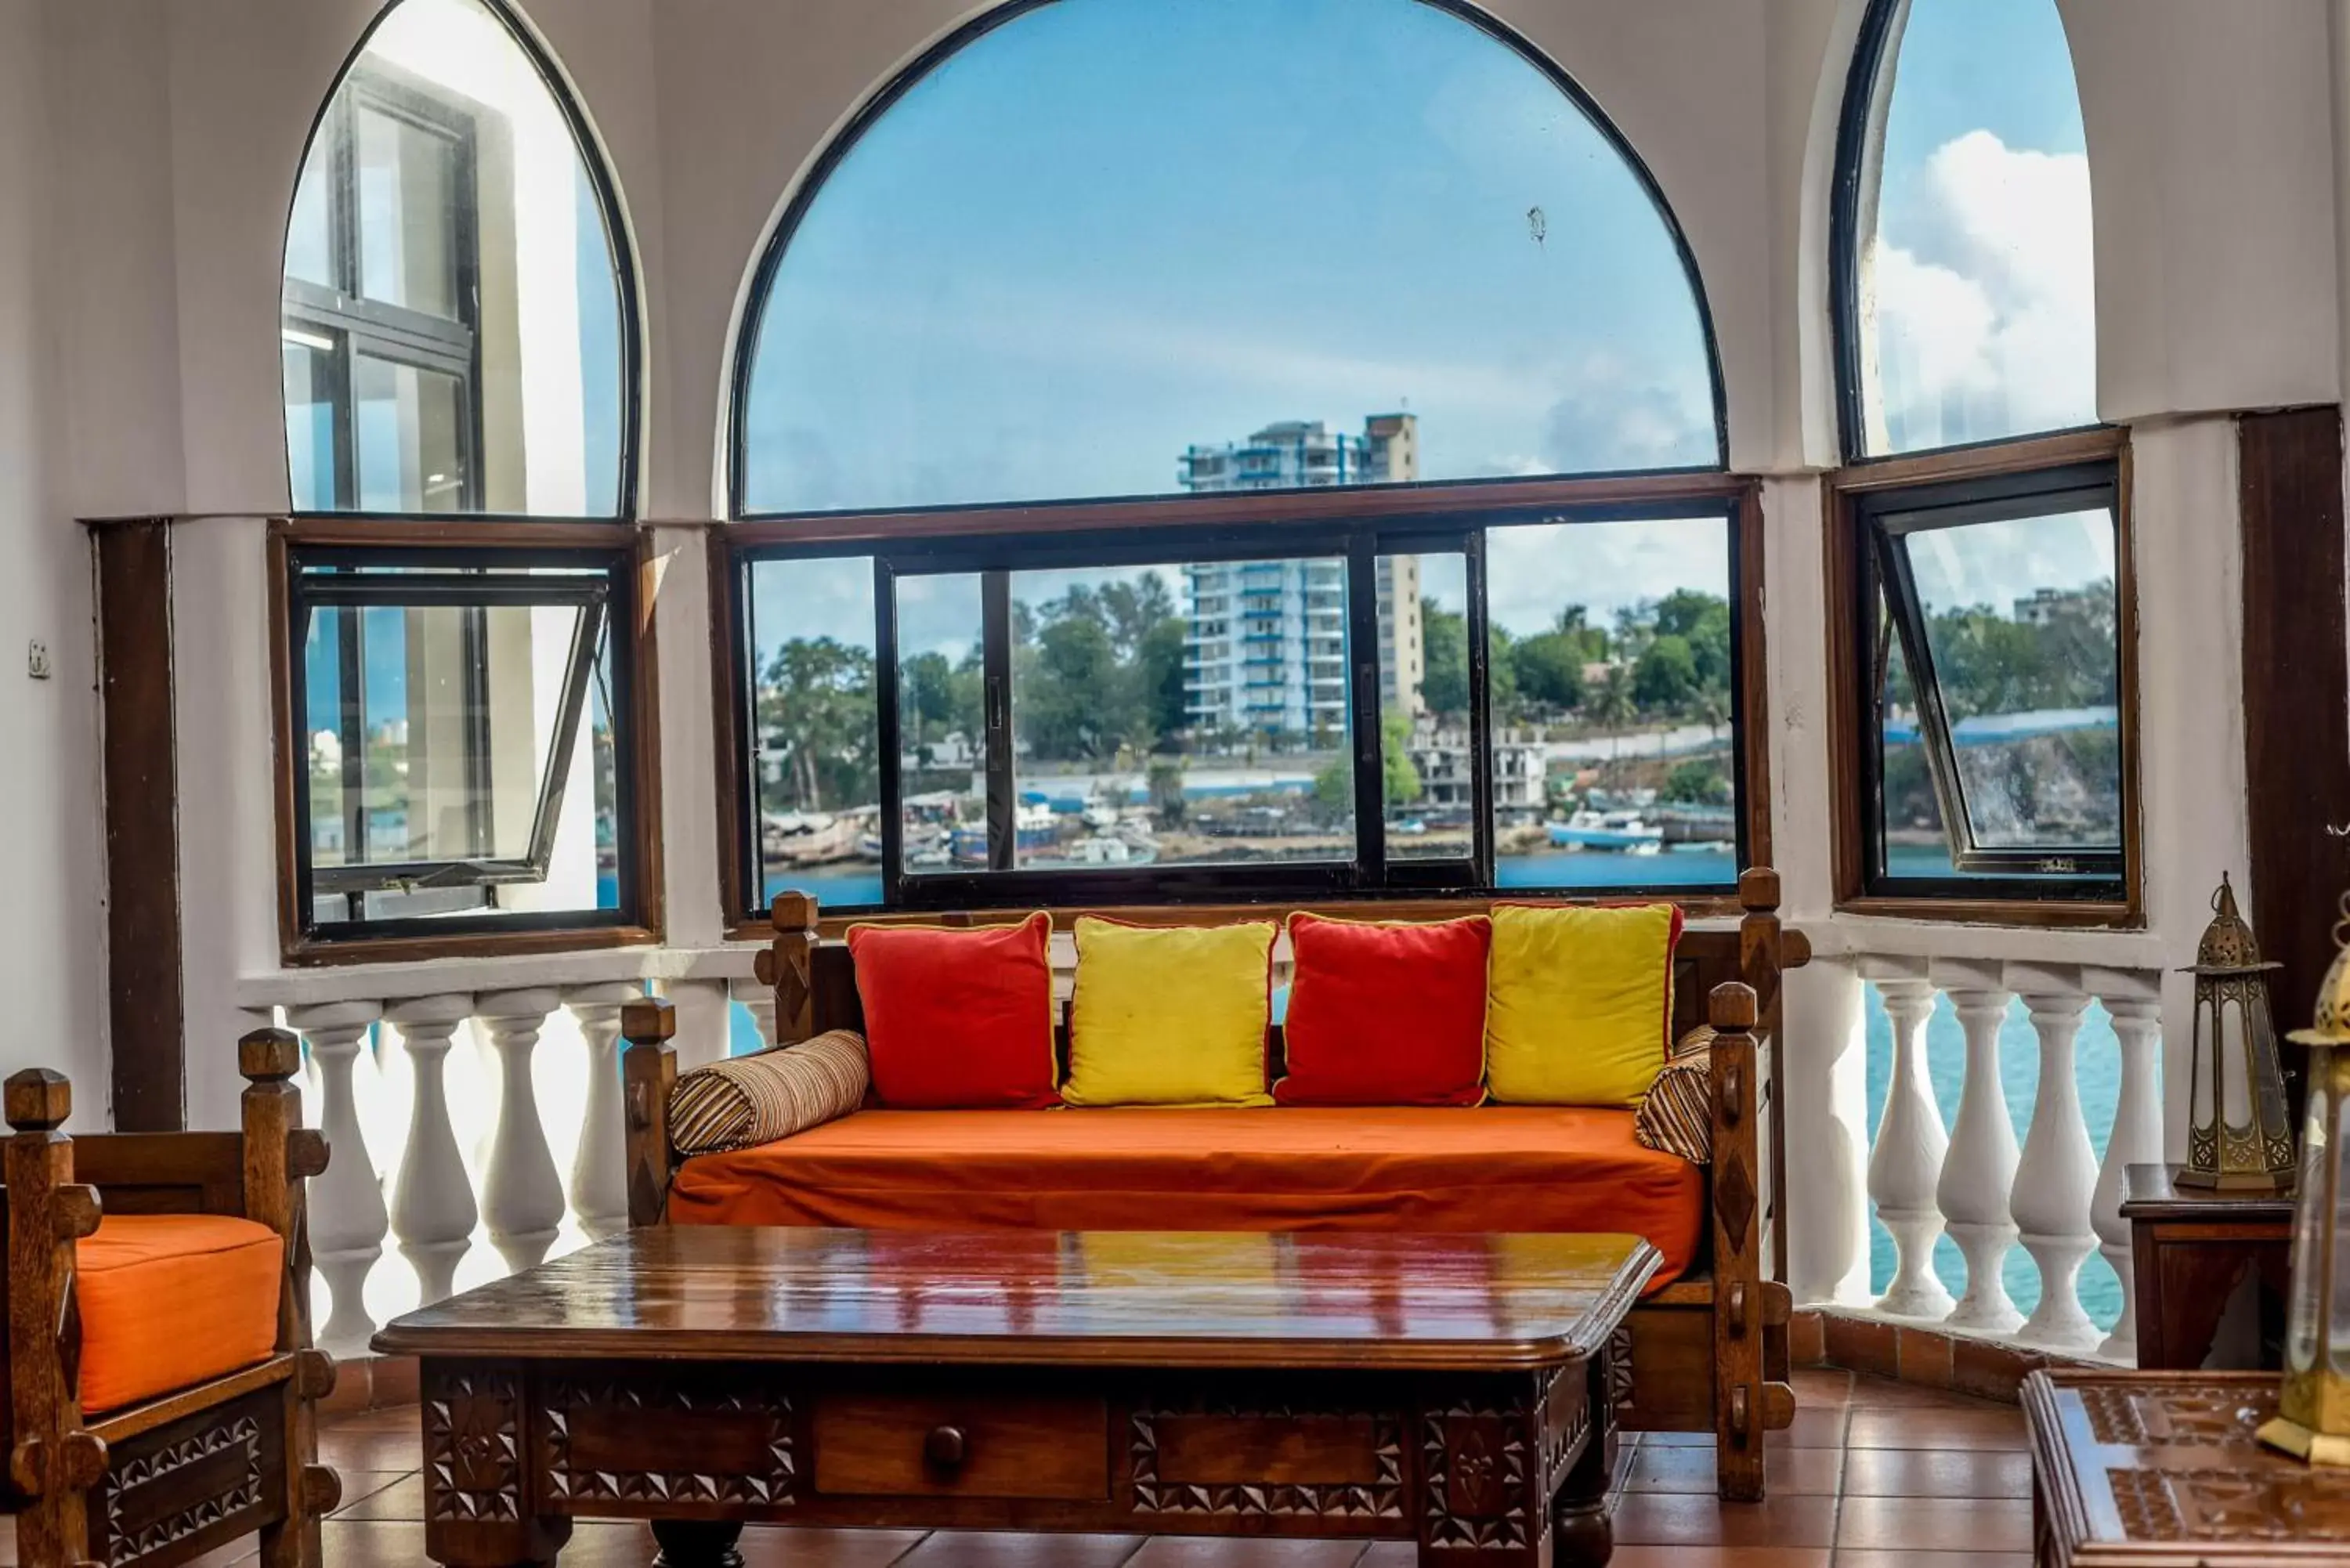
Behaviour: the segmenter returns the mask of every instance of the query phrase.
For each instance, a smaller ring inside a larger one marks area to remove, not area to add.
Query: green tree
[[[1139,636],[1137,655],[1149,723],[1165,746],[1169,737],[1189,727],[1188,697],[1184,685],[1186,626],[1181,618],[1169,615]]]
[[[1710,805],[1726,805],[1731,799],[1731,785],[1718,764],[1711,762],[1693,759],[1678,763],[1670,772],[1660,790],[1661,797],[1667,801]]]
[[[1655,636],[1636,664],[1633,683],[1634,695],[1641,708],[1651,711],[1678,709],[1689,702],[1699,688],[1699,676],[1693,654],[1688,640],[1676,633]]]
[[[814,811],[871,802],[879,797],[873,659],[869,650],[825,638],[790,639],[777,649],[765,670],[756,702],[764,745],[779,754],[785,800],[792,808]]]
[[[1173,829],[1182,826],[1188,816],[1188,804],[1184,790],[1184,769],[1181,761],[1163,758],[1152,761],[1147,771],[1148,787],[1154,817],[1161,827]]]
[[[1421,794],[1421,780],[1409,753],[1413,723],[1407,714],[1392,711],[1382,715],[1382,791],[1384,806],[1390,809],[1416,803]],[[1315,799],[1325,820],[1336,820],[1350,814],[1355,801],[1352,757],[1341,755],[1324,766],[1315,775]]]
[[[1467,621],[1463,615],[1442,608],[1433,597],[1422,597],[1423,673],[1419,691],[1424,706],[1439,715],[1464,715],[1469,710],[1470,694]]]
[[[1630,674],[1626,666],[1618,663],[1609,665],[1592,696],[1589,707],[1592,717],[1619,741],[1622,729],[1630,722],[1636,711]],[[1620,757],[1620,743],[1614,751]]]
[[[1654,628],[1658,637],[1675,636],[1683,639],[1690,648],[1700,683],[1727,686],[1730,679],[1731,644],[1730,607],[1726,598],[1691,589],[1678,589],[1658,601],[1654,608]]]
[[[1512,649],[1512,665],[1516,689],[1528,701],[1561,711],[1577,708],[1583,701],[1583,667],[1586,660],[1582,636],[1564,629],[1538,634],[1517,642]]]

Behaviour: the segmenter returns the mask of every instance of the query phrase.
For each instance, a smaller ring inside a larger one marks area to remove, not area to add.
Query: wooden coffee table
[[[994,1232],[963,1234],[684,1227],[634,1231],[400,1318],[375,1337],[378,1351],[421,1357],[427,1553],[440,1563],[476,1568],[554,1561],[576,1517],[647,1519],[672,1568],[725,1564],[743,1523],[1414,1539],[1422,1564],[1603,1563],[1612,1548],[1603,1497],[1613,1462],[1606,1345],[1660,1260],[1645,1241],[1621,1236]]]

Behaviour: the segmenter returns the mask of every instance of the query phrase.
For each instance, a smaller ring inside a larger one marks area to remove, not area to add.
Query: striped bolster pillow
[[[835,1030],[793,1046],[768,1050],[705,1065],[680,1075],[672,1089],[669,1105],[670,1137],[674,1149],[683,1156],[726,1151],[784,1138],[850,1113],[863,1102],[869,1082],[867,1045],[861,1034]]]
[[[1635,1137],[1642,1146],[1673,1154],[1700,1166],[1710,1164],[1712,1104],[1711,1080],[1711,1057],[1715,1031],[1700,1024],[1684,1035],[1646,1096],[1636,1116]]]

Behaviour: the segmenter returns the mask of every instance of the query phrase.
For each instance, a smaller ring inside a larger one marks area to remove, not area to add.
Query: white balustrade
[[[1891,1023],[1892,1052],[1889,1086],[1867,1168],[1867,1191],[1896,1246],[1895,1277],[1877,1303],[1878,1310],[1894,1315],[1939,1319],[1952,1310],[1952,1299],[1933,1271],[1933,1252],[1945,1223],[1935,1196],[1948,1142],[1928,1068],[1925,1028],[1934,1008],[1935,992],[1923,961],[1863,960],[1861,974],[1877,984]]]
[[[469,1249],[479,1214],[452,1125],[446,1079],[447,1061],[456,1031],[473,1014],[472,996],[446,993],[395,1002],[384,1015],[400,1033],[412,1074],[412,1110],[391,1201],[391,1229],[419,1281],[419,1304],[429,1304],[452,1293],[456,1271]]]
[[[370,1002],[343,1002],[289,1011],[286,1023],[304,1037],[319,1078],[320,1124],[331,1155],[327,1171],[312,1182],[308,1225],[315,1263],[330,1293],[330,1314],[317,1334],[320,1346],[337,1356],[364,1354],[374,1326],[364,1300],[368,1277],[380,1256],[389,1221],[380,1178],[367,1146],[358,1109],[355,1083],[359,1057],[370,1030],[383,1014],[380,1004]]]
[[[511,1272],[519,1272],[541,1262],[558,1233],[567,1207],[562,1184],[540,1117],[532,1062],[545,1020],[561,1002],[560,992],[546,987],[486,994],[477,1001],[477,1016],[487,1044],[498,1058],[502,1094],[484,1176],[481,1207],[491,1238]]]
[[[2115,1328],[2097,1349],[2102,1356],[2126,1360],[2136,1354],[2135,1279],[2130,1252],[2130,1226],[2119,1212],[2126,1166],[2158,1163],[2162,1158],[2161,1112],[2156,1076],[2159,1037],[2160,991],[2155,977],[2093,969],[2084,971],[2084,985],[2100,998],[2112,1021],[2120,1049],[2120,1075],[2116,1115],[2092,1201],[2092,1220],[2101,1251],[2118,1277],[2123,1309]]]
[[[1950,1326],[1997,1336],[2011,1334],[2024,1321],[2004,1287],[2004,1262],[2018,1236],[2009,1206],[2019,1154],[2001,1075],[1999,1033],[2011,997],[1999,965],[1936,962],[1930,973],[1950,996],[1963,1035],[1965,1056],[1960,1099],[1937,1190],[1938,1204],[1968,1270],[1963,1293],[1946,1319]]]
[[[2022,1245],[2034,1261],[2041,1281],[2040,1301],[2015,1337],[2022,1344],[2073,1353],[2093,1352],[2102,1338],[2078,1300],[2077,1277],[2081,1265],[2098,1242],[2090,1224],[2090,1202],[2096,1177],[2096,1159],[2083,1117],[2076,1080],[2076,1038],[2088,997],[2080,990],[2077,970],[2020,964],[2010,971],[2039,1040],[2039,1067],[2033,1114],[2018,1166],[2011,1207]]]
[[[622,1006],[644,994],[641,986],[627,982],[606,982],[566,991],[563,1000],[577,1023],[585,1046],[586,1092],[579,1140],[572,1168],[571,1206],[585,1234],[598,1241],[624,1231],[628,1224],[625,1130],[618,1044]]]

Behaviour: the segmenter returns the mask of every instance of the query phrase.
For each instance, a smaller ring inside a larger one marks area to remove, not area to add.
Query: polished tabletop
[[[633,1231],[395,1319],[373,1341],[382,1354],[457,1356],[1076,1365],[1512,1369],[1557,1366],[1594,1355],[1656,1272],[1660,1255],[1639,1237],[1591,1234],[1429,1235],[1375,1232],[940,1232],[692,1226]]]

